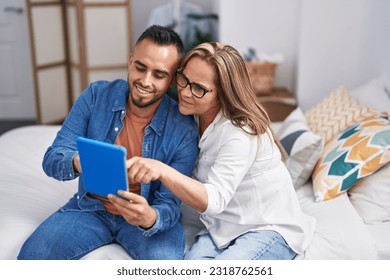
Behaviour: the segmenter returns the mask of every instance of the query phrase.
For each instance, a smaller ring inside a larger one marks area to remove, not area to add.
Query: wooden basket
[[[252,83],[254,89],[256,94],[261,95],[271,94],[273,87],[275,72],[277,64],[265,62],[246,62],[249,73]]]

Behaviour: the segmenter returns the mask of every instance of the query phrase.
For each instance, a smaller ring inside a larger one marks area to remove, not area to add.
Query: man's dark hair
[[[136,43],[137,46],[141,41],[145,39],[149,39],[153,41],[155,43],[160,46],[164,46],[175,45],[177,49],[180,56],[182,56],[184,51],[184,46],[181,38],[172,28],[156,25],[152,25],[145,30],[138,39]]]

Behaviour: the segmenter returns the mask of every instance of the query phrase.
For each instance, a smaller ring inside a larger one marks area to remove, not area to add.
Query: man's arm
[[[90,111],[90,107],[91,91],[90,86],[82,93],[73,106],[52,144],[47,150],[43,159],[42,166],[45,173],[49,176],[61,181],[74,179],[78,177],[80,171],[76,140],[78,136],[82,136],[86,135],[87,127],[91,112]]]

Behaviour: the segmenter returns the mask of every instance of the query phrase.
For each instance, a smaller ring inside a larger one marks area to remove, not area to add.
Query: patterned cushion
[[[349,94],[348,90],[343,86],[341,86],[333,91],[323,100],[305,112],[305,116],[309,128],[316,134],[325,138],[325,143],[327,143],[333,139],[337,135],[352,124],[361,120],[366,117],[376,115],[379,113],[373,109],[364,106]]]
[[[314,168],[320,156],[324,143],[323,138],[311,132],[307,126],[304,115],[301,109],[297,108],[292,112],[289,115],[283,122],[277,132],[277,136],[279,137],[280,141],[288,156],[286,163],[286,165],[291,175],[294,186],[296,189],[303,185],[309,179]]]
[[[316,201],[323,201],[333,198],[346,191],[356,184],[359,180],[372,174],[377,171],[383,166],[390,161],[390,122],[389,117],[385,114],[366,118],[359,122],[354,124],[345,130],[325,146],[320,158],[312,174],[314,194]]]

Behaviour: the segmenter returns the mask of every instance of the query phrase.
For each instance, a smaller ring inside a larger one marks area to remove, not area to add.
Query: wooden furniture
[[[71,107],[83,89],[87,87],[90,82],[103,79],[108,80],[119,78],[127,79],[127,68],[128,54],[132,45],[131,6],[131,0],[27,0],[26,5],[29,22],[32,58],[37,124],[46,124],[61,123],[67,115]]]
[[[295,96],[286,89],[284,88],[275,88],[271,93],[266,95],[262,94],[257,94],[258,98],[265,109],[269,115],[270,119],[274,122],[279,121],[283,121],[297,106],[297,102]]]

